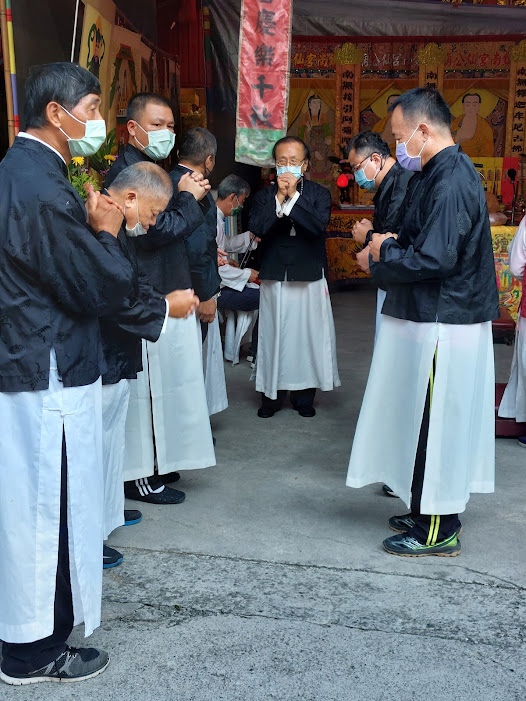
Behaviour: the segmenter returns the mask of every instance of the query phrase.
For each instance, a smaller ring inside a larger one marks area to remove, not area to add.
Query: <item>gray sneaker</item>
[[[78,648],[69,647],[57,659],[45,666],[28,674],[13,674],[9,675],[0,669],[0,679],[10,685],[24,685],[42,682],[75,682],[92,678],[103,672],[109,664],[109,656],[107,652],[93,648]]]

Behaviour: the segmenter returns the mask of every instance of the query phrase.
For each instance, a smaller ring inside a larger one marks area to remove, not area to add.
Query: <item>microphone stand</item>
[[[516,203],[517,189],[515,179],[512,183],[514,190],[514,192],[512,202],[511,222],[511,226],[514,226],[515,222],[515,209]]]

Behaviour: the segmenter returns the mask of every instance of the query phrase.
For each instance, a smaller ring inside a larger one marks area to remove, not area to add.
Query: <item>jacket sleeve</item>
[[[49,289],[59,305],[70,313],[75,314],[98,317],[117,310],[132,287],[133,270],[128,260],[123,254],[116,238],[105,231],[94,234],[72,214],[71,210],[60,203],[41,205],[39,217],[40,239],[38,258],[39,274],[44,285]]]
[[[275,226],[278,221],[276,210],[276,199],[275,201],[276,190],[273,185],[255,194],[250,213],[249,222],[249,230],[258,237],[263,238],[271,234],[273,229],[276,231]]]
[[[155,226],[150,228],[146,235],[138,238],[137,245],[145,250],[153,250],[169,244],[176,238],[188,236],[205,221],[203,209],[190,192],[181,192],[174,195],[166,208],[157,218]]]
[[[329,191],[325,188],[316,188],[315,192],[312,193],[312,197],[303,195],[298,198],[289,215],[293,222],[301,227],[301,234],[314,238],[324,237],[330,220],[331,206],[331,196]]]
[[[453,181],[437,195],[426,217],[420,232],[414,243],[405,248],[395,239],[387,239],[381,246],[379,263],[371,263],[371,272],[373,279],[382,285],[402,283],[411,283],[429,279],[444,279],[454,274],[462,250],[466,244],[474,227],[484,225],[484,217],[488,218],[487,210],[480,211],[478,202],[470,207],[466,197],[462,194],[461,189]]]
[[[145,275],[139,273],[138,293],[125,299],[120,309],[112,314],[104,317],[118,326],[123,330],[135,336],[154,342],[158,340],[164,325],[167,309],[166,298],[153,289]]]

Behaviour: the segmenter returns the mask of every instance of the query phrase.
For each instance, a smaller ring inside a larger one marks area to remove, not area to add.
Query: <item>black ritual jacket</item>
[[[373,199],[373,202],[375,207],[373,219],[373,228],[375,232],[382,233],[390,232],[397,233],[399,217],[403,214],[402,206],[408,187],[409,182],[414,174],[413,171],[405,170],[397,161],[387,173],[381,183]]]
[[[141,339],[157,341],[161,333],[166,314],[166,299],[154,289],[145,275],[139,271],[133,239],[127,236],[123,225],[118,236],[118,241],[124,256],[128,259],[134,272],[131,289],[117,312],[101,318],[100,323],[104,352],[108,368],[103,377],[103,384],[114,384],[123,379],[135,379],[142,369],[142,360]]]
[[[66,166],[58,154],[40,142],[18,136],[0,166],[0,392],[11,392],[48,389],[50,350],[55,349],[59,373],[65,387],[92,384],[106,370],[99,327],[98,317],[117,310],[128,293],[133,275],[129,261],[123,255],[117,239],[107,232],[93,234],[86,225],[86,210],[84,204],[68,180]]]
[[[325,234],[330,219],[331,203],[330,193],[326,188],[303,178],[303,192],[296,201],[289,216],[278,217],[276,213],[276,203],[277,185],[273,184],[255,195],[250,213],[249,226],[251,232],[262,239],[259,248],[261,259],[259,276],[260,280],[295,281],[313,281],[321,279],[327,266],[326,261]],[[295,237],[291,235],[292,226],[296,233]],[[297,191],[301,190],[300,182]]]
[[[491,320],[499,317],[497,285],[488,210],[479,174],[458,144],[443,149],[426,164],[421,172],[414,175],[403,204],[403,220],[398,231],[399,239],[387,239],[382,245],[380,263],[371,263],[371,274],[379,285],[387,289],[387,297],[382,310],[384,314],[397,318],[418,322],[439,322],[453,324],[473,324]]]

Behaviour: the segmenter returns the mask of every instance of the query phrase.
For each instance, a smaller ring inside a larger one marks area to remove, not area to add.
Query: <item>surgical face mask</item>
[[[276,166],[277,175],[278,177],[283,174],[289,172],[296,176],[298,180],[302,177],[302,171],[303,161],[300,165],[296,166],[291,165],[283,166]]]
[[[133,228],[129,228],[127,224],[125,225],[126,235],[130,237],[136,237],[141,236],[146,234],[147,232],[142,225],[139,220],[138,198],[136,198],[137,216],[137,223]]]
[[[170,129],[164,129],[151,131],[147,131],[137,122],[134,123],[148,136],[148,146],[143,146],[134,135],[135,142],[136,141],[144,153],[154,160],[161,160],[168,157],[173,149],[175,141],[175,135]]]
[[[235,216],[239,214],[242,210],[243,209],[243,205],[239,202],[239,199],[236,194],[236,198],[238,201],[238,205],[234,208],[233,208],[231,212],[231,216]]]
[[[106,138],[106,125],[104,120],[88,120],[84,122],[78,119],[65,108],[61,106],[64,111],[71,117],[81,124],[85,124],[85,133],[83,137],[79,139],[72,139],[60,127],[60,131],[65,135],[68,140],[68,144],[70,152],[72,158],[77,157],[89,157],[98,151],[103,144]]]
[[[359,187],[363,189],[370,190],[374,189],[375,185],[375,180],[381,169],[382,168],[378,168],[374,175],[372,179],[367,178],[365,172],[365,168],[367,164],[371,159],[369,158],[363,167],[354,174],[355,180]]]
[[[398,143],[396,146],[396,156],[399,163],[405,169],[413,171],[421,171],[422,169],[421,155],[427,143],[427,139],[424,143],[418,155],[416,156],[409,156],[407,152],[407,145],[413,137],[419,127],[417,127],[408,140],[404,143]]]

